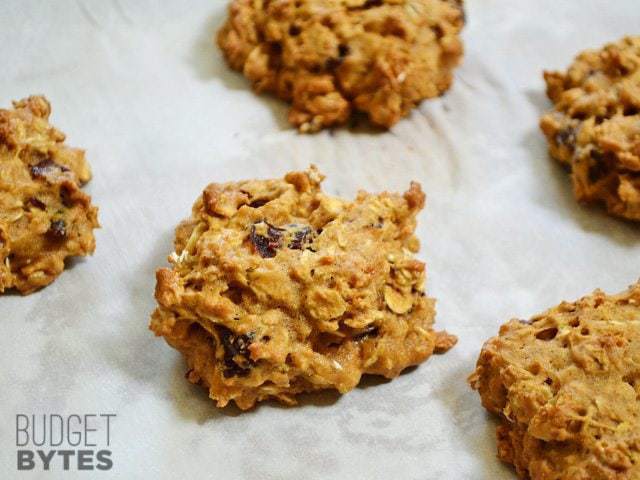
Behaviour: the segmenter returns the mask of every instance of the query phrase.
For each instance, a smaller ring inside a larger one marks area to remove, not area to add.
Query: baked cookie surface
[[[65,135],[47,122],[51,111],[48,101],[43,96],[33,96],[15,103],[13,110],[0,109],[0,293],[13,287],[25,295],[49,284],[63,271],[67,257],[90,255],[95,249],[93,229],[98,227],[97,208],[91,204],[91,198],[81,190],[81,186],[90,180],[91,173],[83,151],[64,145]]]
[[[555,72],[545,72],[548,95],[555,105],[555,109],[541,118],[541,127],[548,140],[551,155],[570,169],[575,196],[580,202],[604,204],[611,214],[636,221],[640,220],[640,37],[626,37],[619,42],[606,45],[603,49],[582,52],[565,73]]]
[[[424,206],[424,195],[416,182],[404,195],[385,193],[373,195],[361,191],[353,202],[324,195],[319,187],[323,177],[314,167],[306,172],[291,172],[281,180],[249,181],[209,185],[193,206],[192,216],[176,228],[175,252],[168,258],[173,267],[157,270],[156,298],[159,304],[151,319],[150,329],[184,354],[189,368],[187,378],[208,388],[210,397],[221,407],[233,400],[242,409],[251,408],[256,402],[272,398],[291,405],[299,393],[333,388],[343,393],[355,388],[364,373],[394,378],[405,368],[421,363],[433,353],[446,351],[456,342],[455,336],[433,331],[434,301],[424,293],[425,265],[412,256],[420,245],[414,234],[416,215]]]
[[[513,464],[522,479],[620,480],[640,478],[640,283],[623,293],[611,296],[598,291],[573,303],[564,302],[529,321],[512,320],[501,327],[499,335],[485,343],[470,382],[473,388],[479,391],[483,407],[501,417],[497,430],[498,454],[503,461]]]
[[[345,123],[353,111],[365,112],[373,124],[389,128],[423,99],[438,96],[448,89],[452,81],[452,71],[462,57],[463,47],[459,35],[464,23],[463,1],[457,0],[232,0],[229,9],[229,18],[218,34],[217,41],[231,67],[242,72],[252,83],[256,92],[271,92],[292,104],[289,114],[289,122],[305,132]]]

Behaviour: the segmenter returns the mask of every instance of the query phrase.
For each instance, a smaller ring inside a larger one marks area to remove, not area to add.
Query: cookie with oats
[[[610,214],[640,222],[640,36],[625,38],[615,43],[608,44],[600,50],[592,50],[581,53],[565,73],[555,72],[545,72],[548,96],[554,102],[554,109],[542,117],[540,125],[549,142],[550,154],[570,170],[575,195],[578,200],[585,203],[599,203],[605,205]]]
[[[28,294],[51,283],[65,269],[65,260],[70,257],[90,255],[96,249],[93,229],[98,227],[97,208],[91,204],[91,198],[81,190],[81,186],[90,180],[91,172],[83,150],[64,145],[65,135],[47,122],[51,111],[49,102],[43,96],[32,96],[14,103],[12,110],[0,109],[0,292],[14,288],[23,294]]]
[[[473,388],[478,390],[485,408],[501,418],[497,429],[498,455],[504,461],[514,465],[520,478],[536,480],[628,480],[640,478],[640,282],[621,294],[609,296],[599,290],[573,303],[565,302],[527,321],[512,320],[501,327],[499,335],[485,343],[470,382]]]
[[[355,388],[364,373],[394,378],[407,367],[421,363],[433,353],[447,351],[455,342],[455,337],[434,330],[434,300],[425,295],[425,264],[413,257],[420,245],[414,234],[417,213],[423,208],[425,196],[416,182],[403,194],[382,193],[377,195],[360,192],[353,202],[329,196],[321,192],[322,175],[313,167],[305,172],[293,172],[278,180],[253,180],[209,185],[194,204],[191,217],[176,228],[175,251],[169,258],[172,267],[157,270],[156,298],[159,305],[152,316],[150,328],[185,356],[188,366],[187,379],[205,387],[220,408],[233,401],[242,409],[249,409],[257,402],[272,398],[291,405],[299,393],[333,388],[343,393]]]
[[[388,129],[424,99],[438,96],[447,90],[452,82],[452,71],[462,58],[463,48],[459,35],[464,23],[463,0],[232,0],[229,9],[229,18],[218,34],[217,41],[231,67],[242,72],[252,83],[256,92],[271,92],[292,104],[288,121],[305,133],[345,123],[354,111],[364,112],[374,124]]]

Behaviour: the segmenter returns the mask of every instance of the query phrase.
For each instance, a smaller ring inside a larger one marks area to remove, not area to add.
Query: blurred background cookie
[[[640,222],[640,37],[628,37],[597,50],[585,51],[578,56],[566,72],[545,72],[548,96],[554,102],[554,109],[542,117],[540,125],[548,140],[550,154],[567,167],[571,174],[575,196],[580,202],[604,204],[610,214]]]
[[[354,111],[365,112],[373,124],[387,128],[393,125],[424,99],[438,96],[448,89],[452,81],[452,69],[458,64],[463,53],[463,47],[459,35],[464,23],[463,0],[285,0],[266,2],[247,0],[232,0],[229,9],[229,19],[218,34],[217,41],[231,67],[242,72],[252,83],[256,92],[271,92],[292,104],[288,121],[305,133],[345,123]]]
[[[65,269],[65,261],[68,257],[89,255],[96,249],[93,229],[98,227],[97,208],[91,204],[91,198],[81,190],[81,186],[90,180],[91,172],[83,150],[67,147],[64,143],[65,135],[47,122],[51,111],[48,101],[43,96],[33,96],[14,103],[14,110],[0,110],[0,292],[16,287],[22,294],[28,294],[52,282]]]

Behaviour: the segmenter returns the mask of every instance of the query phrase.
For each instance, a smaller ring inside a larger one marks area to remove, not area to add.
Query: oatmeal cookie
[[[305,132],[345,123],[353,111],[365,112],[373,124],[389,128],[422,100],[440,95],[448,89],[452,81],[452,72],[464,52],[459,35],[464,23],[463,0],[232,0],[229,9],[229,18],[218,34],[217,41],[231,67],[242,72],[252,83],[257,92],[272,92],[292,105],[289,114],[289,122]]]
[[[232,400],[242,409],[249,409],[257,402],[272,398],[291,405],[299,393],[332,388],[344,393],[356,387],[363,373],[395,378],[404,368],[421,363],[433,353],[446,351],[456,342],[455,336],[433,331],[434,300],[424,295],[425,265],[413,257],[420,245],[414,233],[417,213],[423,208],[425,198],[417,182],[403,195],[387,193],[376,195],[360,192],[353,202],[325,195],[320,187],[323,176],[313,167],[306,172],[290,172],[282,180],[248,181],[208,185],[194,205],[191,217],[176,228],[175,252],[168,258],[173,267],[158,269],[155,295],[159,305],[152,317],[150,329],[184,354],[188,365],[187,379],[204,386],[220,408]]]
[[[0,109],[0,293],[13,287],[25,295],[51,283],[64,270],[66,257],[90,255],[95,247],[93,229],[98,227],[97,209],[80,187],[92,177],[83,151],[64,145],[65,135],[47,122],[51,110],[48,102],[43,96],[32,96],[14,103],[14,110]]]
[[[501,418],[497,429],[498,455],[503,461],[513,464],[521,478],[536,480],[630,480],[640,478],[640,282],[622,294],[609,296],[599,290],[573,303],[564,302],[529,321],[512,320],[501,327],[499,335],[485,343],[470,382],[472,387],[478,390],[485,408]]]
[[[548,96],[555,104],[554,110],[543,116],[540,125],[549,142],[550,154],[570,170],[576,199],[586,203],[602,203],[612,215],[640,221],[640,37],[627,37],[616,43],[609,44],[602,49],[581,53],[565,73],[545,72]]]

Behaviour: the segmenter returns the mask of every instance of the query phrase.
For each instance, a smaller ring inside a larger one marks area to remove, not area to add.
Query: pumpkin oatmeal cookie
[[[565,302],[528,321],[512,320],[501,327],[499,335],[485,343],[470,382],[473,388],[478,390],[485,408],[501,418],[497,429],[498,455],[504,461],[514,465],[520,478],[536,480],[630,480],[640,478],[640,282],[622,294],[609,296],[599,290],[573,303]]]
[[[548,95],[555,105],[554,110],[543,116],[540,125],[549,142],[550,154],[570,170],[575,196],[580,202],[604,204],[610,214],[636,221],[640,221],[640,37],[627,37],[600,50],[592,50],[581,53],[565,73],[555,72],[545,72]]]
[[[98,227],[97,208],[91,204],[91,198],[81,190],[81,186],[90,180],[91,173],[83,150],[69,147],[64,144],[65,135],[48,123],[51,108],[47,100],[41,96],[33,96],[15,103],[12,110],[0,109],[0,292],[14,288],[26,295],[51,283],[63,271],[67,257],[90,255],[95,249],[93,229]]]
[[[292,405],[298,393],[334,388],[343,393],[355,388],[364,373],[394,378],[405,368],[425,361],[433,352],[444,352],[456,343],[455,336],[433,331],[434,300],[424,295],[425,265],[413,257],[420,245],[414,234],[417,213],[423,208],[425,197],[417,182],[403,195],[386,193],[376,195],[360,192],[353,202],[325,195],[319,187],[323,177],[313,166],[306,172],[290,172],[282,180],[248,181],[208,185],[194,205],[191,217],[176,228],[175,251],[169,258],[172,267],[157,270],[156,298],[159,304],[151,319],[150,329],[184,354],[188,365],[187,380],[204,386],[220,408],[233,400],[242,409],[249,409],[257,402],[271,398]]]
[[[229,9],[229,18],[218,34],[217,41],[231,67],[242,72],[252,83],[256,92],[271,92],[292,104],[288,121],[305,133],[345,123],[354,111],[365,112],[373,124],[389,128],[424,99],[438,96],[447,90],[452,82],[452,72],[464,52],[459,35],[464,23],[463,0],[232,0]]]

